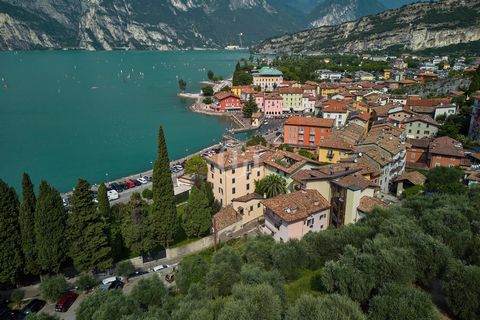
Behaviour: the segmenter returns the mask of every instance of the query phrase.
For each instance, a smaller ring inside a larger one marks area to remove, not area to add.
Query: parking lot
[[[139,280],[157,275],[158,275],[168,289],[176,284],[174,282],[170,283],[165,280],[165,276],[171,272],[175,266],[173,265],[167,268],[157,272],[149,272],[139,276],[129,279],[125,284],[123,288],[123,293],[129,295]],[[55,315],[63,320],[74,320],[76,311],[79,307],[81,303],[88,295],[81,293],[72,305],[67,312],[55,312],[55,303],[47,303],[44,308],[39,312],[44,313],[51,315]],[[101,290],[99,287],[95,290]]]

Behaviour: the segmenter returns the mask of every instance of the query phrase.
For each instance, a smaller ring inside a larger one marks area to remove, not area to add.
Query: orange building
[[[318,146],[320,142],[330,137],[334,124],[334,119],[313,118],[299,117],[289,117],[284,125],[284,142],[287,144],[309,146]]]
[[[445,167],[455,167],[460,165],[465,156],[464,153],[462,144],[458,141],[449,137],[445,136],[433,140],[430,144],[429,149],[429,167],[432,168],[440,166]]]

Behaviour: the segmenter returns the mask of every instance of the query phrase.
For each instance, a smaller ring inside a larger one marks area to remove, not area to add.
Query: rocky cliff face
[[[445,0],[438,3],[416,3],[399,9],[386,11],[374,16],[365,17],[357,21],[345,23],[337,26],[322,27],[267,40],[259,45],[256,50],[262,53],[322,52],[346,52],[383,50],[388,48],[401,46],[402,48],[416,51],[429,48],[434,48],[480,40],[480,0]]]
[[[292,16],[288,9],[282,6],[274,6],[270,0],[105,0],[0,0],[0,50],[35,49],[74,47],[109,50],[117,48],[146,49],[166,49],[200,47],[222,47],[228,44],[239,44],[239,34],[243,32],[245,44],[249,44],[274,35],[301,29],[304,25],[296,16]]]
[[[417,0],[27,0],[0,0],[0,50],[18,50],[60,48],[69,47],[96,50],[111,50],[117,48],[144,49],[170,49],[200,47],[222,47],[229,44],[240,44],[239,34],[242,33],[243,45],[251,45],[269,37],[304,29],[313,25],[317,26],[337,24],[380,11],[386,8],[380,1],[389,2],[396,1],[399,5],[404,2]]]
[[[314,8],[310,14],[311,26],[316,27],[336,25],[349,21],[353,21],[364,16],[378,13],[387,9],[378,0],[328,0],[321,3],[315,8]]]

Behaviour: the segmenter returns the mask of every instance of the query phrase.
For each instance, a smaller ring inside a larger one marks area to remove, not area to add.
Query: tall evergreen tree
[[[17,274],[21,271],[22,263],[20,229],[18,220],[19,216],[19,205],[17,196],[13,188],[10,187],[0,179],[0,283],[12,282],[13,283]]]
[[[105,223],[96,209],[90,188],[90,184],[85,180],[79,179],[72,196],[71,205],[71,211],[67,221],[67,231],[69,242],[69,255],[73,260],[75,268],[79,271],[91,271],[97,269],[103,270],[107,268],[112,264],[111,251],[105,229]]]
[[[150,215],[150,223],[152,240],[166,246],[173,241],[178,227],[178,223],[173,185],[170,171],[168,153],[162,126],[160,126],[158,136],[158,157],[155,163],[153,173],[153,186],[152,184],[153,200],[152,211]]]
[[[196,186],[193,186],[189,198],[187,207],[183,216],[183,227],[186,233],[190,237],[198,237],[202,234],[208,231],[211,225],[211,209],[209,205],[209,200],[205,192],[201,189]]]
[[[111,219],[111,209],[107,194],[107,189],[104,183],[101,183],[98,189],[97,196],[98,204],[97,208],[99,213],[104,220],[108,223]]]
[[[24,271],[29,274],[36,274],[38,271],[38,267],[36,263],[35,236],[34,228],[35,214],[36,198],[31,180],[28,174],[24,173],[22,179],[22,201],[20,209],[19,224],[21,233],[21,242],[24,259]]]
[[[61,264],[65,259],[66,249],[65,235],[66,215],[59,192],[53,188],[45,181],[41,181],[39,189],[38,201],[36,203],[34,221],[35,247],[37,262],[41,272],[58,272]]]

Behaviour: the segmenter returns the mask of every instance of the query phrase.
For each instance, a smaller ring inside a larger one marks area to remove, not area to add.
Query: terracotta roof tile
[[[267,208],[277,215],[283,220],[287,222],[292,222],[304,219],[313,214],[330,208],[329,202],[316,190],[302,190],[278,196],[270,199],[264,200],[261,203]]]
[[[293,125],[298,126],[313,127],[332,128],[334,124],[334,119],[312,118],[293,116],[295,117],[289,117],[285,123],[285,125]]]
[[[292,87],[281,87],[283,88],[279,88],[279,93],[282,94],[303,94],[303,90],[302,88]]]
[[[407,139],[407,143],[411,145],[411,147],[416,148],[424,149],[428,149],[429,145],[432,140],[428,138],[420,139],[409,139],[411,138]]]
[[[227,98],[232,97],[239,99],[241,99],[235,95],[231,92],[228,92],[222,91],[223,92],[219,92],[214,95],[214,99],[215,98],[219,100],[222,100]]]
[[[234,209],[232,205],[228,205],[220,210],[217,214],[214,215],[215,224],[217,231],[219,231],[225,229],[225,228],[238,222],[242,219],[240,214]]]
[[[353,145],[344,140],[341,136],[333,136],[332,134],[332,136],[324,140],[319,142],[319,147],[337,149],[342,150],[353,151]]]
[[[412,184],[417,185],[424,185],[427,179],[424,175],[417,171],[412,171],[410,172],[406,172],[399,176],[394,179],[395,182],[407,180],[411,182]]]
[[[330,100],[323,103],[323,107],[322,111],[325,112],[341,113],[345,113],[349,110],[347,110],[347,106],[353,102],[349,99],[344,99],[346,100]]]
[[[256,199],[263,199],[263,196],[260,195],[256,193],[249,193],[245,195],[244,196],[233,199],[232,201],[239,202],[247,202]]]
[[[348,175],[332,182],[344,188],[347,188],[353,190],[364,190],[369,187],[379,187],[379,186],[361,176],[357,175]]]
[[[360,203],[358,207],[357,206],[357,210],[362,212],[365,213],[371,212],[376,206],[382,207],[386,207],[387,206],[384,202],[377,198],[368,196],[365,196],[360,199]]]
[[[430,144],[429,149],[430,154],[436,154],[457,157],[464,157],[464,153],[462,144],[458,141],[449,137],[445,136],[434,139]]]
[[[409,98],[408,100],[407,98],[407,106],[414,107],[434,107],[441,104],[448,104],[451,102],[451,98],[442,98],[422,99],[413,99]]]
[[[245,152],[239,152],[235,150],[230,150],[216,154],[211,157],[204,158],[208,163],[213,164],[221,168],[226,169],[244,166],[248,164],[257,162],[261,164],[261,155],[268,150],[264,147],[258,146],[253,147],[249,147]]]
[[[439,125],[440,124],[431,117],[427,115],[414,115],[414,116],[406,118],[403,121],[403,123],[418,122],[416,121],[427,123],[438,127]]]
[[[292,173],[304,165],[310,163],[319,165],[320,163],[316,161],[309,159],[294,153],[281,150],[278,150],[274,152],[266,152],[262,154],[261,159],[264,164],[268,165],[284,172],[288,174]]]

